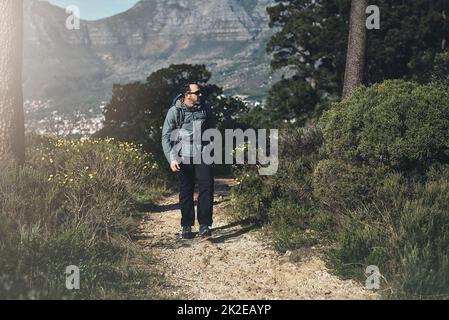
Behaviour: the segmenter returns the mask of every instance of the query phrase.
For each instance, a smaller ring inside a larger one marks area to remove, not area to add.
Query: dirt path
[[[145,218],[140,227],[139,243],[159,259],[160,267],[168,280],[169,286],[164,294],[174,298],[199,299],[375,299],[378,297],[353,281],[343,281],[330,274],[319,254],[311,248],[294,253],[301,255],[301,262],[292,263],[288,255],[280,255],[262,241],[257,231],[230,222],[224,213],[225,197],[231,180],[223,179],[216,179],[213,237],[207,240],[196,238],[192,240],[180,240],[180,214],[177,195],[169,197],[152,209]]]

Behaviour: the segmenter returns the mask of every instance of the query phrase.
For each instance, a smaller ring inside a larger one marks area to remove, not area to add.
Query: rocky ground
[[[170,196],[161,202],[146,215],[140,227],[139,244],[158,258],[160,270],[164,273],[168,282],[164,295],[172,298],[199,299],[305,299],[378,299],[377,295],[367,290],[353,281],[344,281],[330,274],[318,250],[307,248],[281,255],[271,248],[258,231],[246,226],[231,222],[224,209],[227,203],[226,193],[232,181],[227,179],[216,179],[213,236],[206,240],[197,238],[190,240],[182,240],[180,236],[180,214],[177,195]]]

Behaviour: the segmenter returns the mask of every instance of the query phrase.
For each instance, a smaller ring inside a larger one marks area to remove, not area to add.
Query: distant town
[[[42,112],[51,108],[51,101],[33,100],[27,100],[24,102],[25,120],[26,118],[25,126],[27,131],[36,133],[42,135],[51,135],[61,137],[66,137],[87,138],[102,128],[104,119],[102,112],[98,112],[98,110],[90,109],[86,112],[76,111],[70,114],[66,113],[61,113],[57,111],[53,111],[47,116],[41,118],[33,116],[37,113]],[[100,106],[99,110],[103,111],[106,102]]]
[[[41,100],[27,100],[24,102],[25,120],[25,126],[27,131],[43,135],[49,135],[61,137],[87,138],[103,128],[104,117],[102,112],[108,102],[102,102],[98,109],[90,109],[86,112],[76,111],[72,113],[64,113],[57,111],[48,112],[48,116],[35,116],[53,108],[50,100],[45,101]],[[264,105],[260,101],[252,100],[248,95],[233,95],[238,98],[250,108]]]

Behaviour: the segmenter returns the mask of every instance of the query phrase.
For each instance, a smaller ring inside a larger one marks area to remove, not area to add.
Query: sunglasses
[[[201,94],[201,90],[200,92],[199,90],[194,92],[189,92],[189,94],[197,95],[197,96]]]

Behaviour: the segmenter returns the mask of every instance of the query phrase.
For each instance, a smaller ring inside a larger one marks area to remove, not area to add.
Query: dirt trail
[[[192,240],[180,240],[180,214],[177,195],[171,196],[160,203],[147,214],[140,227],[139,243],[159,259],[159,266],[167,278],[169,286],[164,294],[170,297],[192,299],[353,299],[375,299],[379,297],[353,281],[343,281],[329,273],[319,253],[312,249],[306,249],[293,253],[301,256],[300,262],[291,263],[289,255],[280,255],[264,242],[256,231],[235,223],[230,223],[223,210],[226,195],[232,180],[226,179],[216,179],[213,236],[207,240],[196,238]]]

